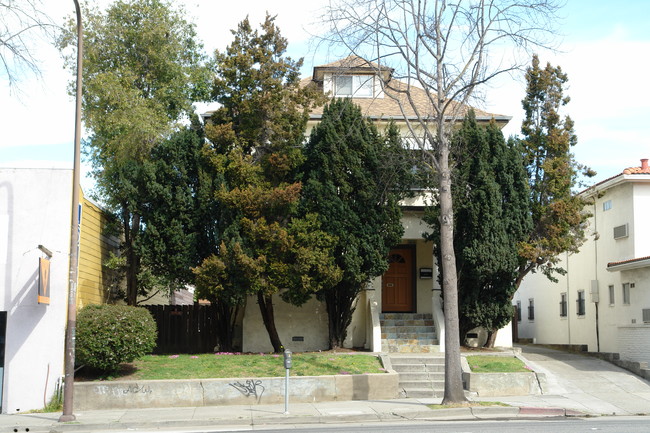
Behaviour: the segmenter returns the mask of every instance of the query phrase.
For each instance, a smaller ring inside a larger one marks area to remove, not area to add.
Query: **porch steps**
[[[392,369],[399,373],[399,387],[401,396],[411,398],[436,398],[443,397],[444,393],[444,354],[439,354],[435,355],[429,354],[389,354]]]
[[[439,352],[439,342],[437,338],[432,314],[404,313],[384,313],[380,315],[382,352],[395,353],[434,353]]]

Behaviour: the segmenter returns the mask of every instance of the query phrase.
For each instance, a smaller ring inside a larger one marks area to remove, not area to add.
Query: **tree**
[[[37,0],[9,0],[0,2],[0,69],[7,80],[9,89],[16,89],[25,71],[40,76],[39,62],[34,56],[33,40],[39,36],[50,37],[56,28],[47,14],[41,8],[41,2]]]
[[[458,319],[458,299],[456,266],[453,243],[453,202],[451,190],[452,179],[449,161],[451,132],[456,121],[465,115],[466,104],[475,94],[476,89],[496,76],[516,69],[519,65],[517,57],[512,64],[505,59],[500,63],[488,63],[491,50],[512,51],[512,47],[525,50],[545,43],[543,37],[553,30],[553,21],[556,8],[552,0],[540,0],[533,2],[519,2],[515,0],[476,0],[452,3],[444,0],[432,2],[413,0],[402,1],[386,0],[340,0],[329,5],[325,19],[331,24],[330,41],[343,44],[347,50],[382,67],[390,66],[394,68],[393,77],[399,79],[384,83],[387,95],[392,95],[400,103],[410,137],[421,149],[438,183],[440,214],[440,244],[442,262],[445,323],[445,389],[443,404],[466,401],[462,387]],[[415,104],[412,93],[424,90],[428,101],[425,105]]]
[[[302,167],[304,184],[302,204],[303,212],[318,214],[322,229],[337,239],[334,251],[335,262],[343,270],[343,277],[335,286],[326,288],[319,293],[319,298],[325,300],[329,321],[329,344],[332,349],[342,347],[354,310],[358,294],[372,279],[383,274],[388,267],[387,257],[390,248],[398,243],[403,233],[399,200],[407,195],[411,186],[411,172],[412,164],[395,126],[391,125],[385,137],[379,134],[374,124],[362,116],[361,110],[348,99],[334,99],[325,108],[320,122],[312,131],[311,136],[305,148],[305,162]]]
[[[528,203],[529,191],[520,149],[516,140],[506,142],[499,127],[493,121],[485,128],[478,125],[472,110],[453,139],[454,180],[453,194],[456,205],[454,211],[454,249],[457,261],[459,300],[459,326],[461,339],[474,327],[484,327],[488,332],[487,347],[493,346],[497,330],[509,323],[513,315],[511,301],[516,289],[515,283],[519,264],[518,250],[520,243],[527,240],[532,226]],[[433,226],[438,217],[431,210],[424,219]],[[436,246],[439,233],[435,230],[433,238]],[[440,257],[440,248],[436,248],[436,254]]]
[[[212,116],[206,131],[211,144],[211,156],[215,171],[223,174],[224,184],[215,197],[226,210],[222,216],[223,230],[219,249],[196,270],[201,276],[201,288],[213,298],[243,299],[247,295],[255,295],[274,351],[280,352],[284,349],[274,319],[273,295],[280,294],[284,301],[300,306],[315,293],[339,280],[340,271],[333,262],[330,252],[334,240],[320,229],[320,224],[314,215],[297,216],[297,208],[302,186],[297,179],[297,169],[302,160],[302,146],[309,109],[317,98],[312,89],[299,87],[299,70],[302,63],[284,56],[287,44],[274,23],[274,18],[267,15],[260,32],[253,30],[247,18],[241,22],[234,34],[234,42],[222,53],[216,52],[217,73],[213,93],[215,100],[222,105]]]
[[[217,207],[213,196],[219,182],[209,171],[208,162],[202,153],[204,142],[202,126],[195,114],[191,125],[174,132],[169,139],[164,140],[153,148],[148,159],[143,161],[142,196],[137,198],[141,205],[141,211],[144,228],[135,247],[138,255],[142,258],[143,267],[173,291],[193,283],[194,277],[191,268],[196,266],[217,247],[216,222]]]
[[[584,225],[589,214],[582,211],[585,204],[583,199],[572,191],[578,183],[578,175],[593,177],[596,173],[590,169],[576,162],[570,149],[578,142],[573,129],[573,122],[569,116],[561,117],[560,111],[571,99],[562,93],[569,77],[558,67],[553,67],[548,62],[545,68],[541,68],[536,54],[526,73],[527,87],[526,96],[522,103],[525,113],[525,118],[522,124],[522,135],[521,144],[524,150],[524,162],[527,169],[530,187],[530,197],[533,226],[528,242],[521,245],[520,252],[522,259],[518,272],[517,287],[529,272],[539,270],[552,280],[555,272],[563,274],[564,270],[557,266],[560,252],[577,252],[584,241]]]
[[[143,188],[146,175],[144,164],[154,147],[168,137],[182,119],[192,111],[191,101],[206,99],[210,74],[201,45],[197,43],[193,24],[186,22],[183,9],[173,9],[167,0],[128,0],[115,2],[103,13],[86,5],[84,11],[84,67],[83,120],[91,135],[85,144],[86,153],[93,165],[93,174],[97,181],[97,190],[106,205],[118,214],[122,224],[124,239],[123,251],[126,261],[127,301],[129,305],[136,305],[142,261],[136,247],[144,227],[140,197],[144,196]],[[74,70],[74,57],[65,54],[66,48],[77,44],[72,21],[57,41],[69,69]]]

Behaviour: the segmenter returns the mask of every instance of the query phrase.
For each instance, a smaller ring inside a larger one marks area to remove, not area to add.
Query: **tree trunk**
[[[282,353],[284,349],[277,331],[274,319],[274,313],[273,309],[272,296],[258,292],[257,294],[258,302],[263,321],[275,353]]]
[[[347,334],[347,329],[350,323],[354,309],[353,303],[356,296],[352,299],[349,293],[343,293],[347,289],[336,286],[329,291],[325,297],[326,307],[328,315],[329,345],[329,349],[337,349],[343,347]]]
[[[449,164],[449,147],[443,130],[444,125],[440,123],[438,136],[440,140],[439,173],[440,194],[440,245],[442,261],[443,287],[443,304],[445,320],[445,382],[443,404],[459,403],[466,401],[462,383],[462,374],[460,358],[460,347],[457,274],[453,240],[453,205],[451,189],[451,178]]]
[[[238,308],[239,307],[232,307],[224,302],[213,300],[211,302],[216,308],[216,317],[218,326],[217,333],[217,341],[220,352],[233,352],[233,343],[234,329]]]
[[[493,348],[495,344],[497,334],[498,330],[494,330],[496,331],[488,331],[488,336],[485,344],[484,347],[489,348]]]
[[[134,306],[137,304],[138,289],[137,278],[139,270],[140,259],[134,248],[135,241],[140,225],[140,216],[135,214],[131,215],[125,208],[122,213],[125,239],[126,265],[126,299],[127,305]]]

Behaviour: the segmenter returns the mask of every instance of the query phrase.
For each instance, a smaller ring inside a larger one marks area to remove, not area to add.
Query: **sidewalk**
[[[269,405],[171,408],[159,409],[99,410],[76,413],[76,421],[68,423],[58,423],[60,413],[0,415],[0,432],[10,432],[16,429],[20,432],[67,432],[97,430],[112,430],[116,431],[185,428],[254,426],[271,425],[361,423],[412,420],[441,420],[508,419],[520,417],[526,418],[580,416],[584,414],[557,408],[495,407],[471,407],[448,409],[431,409],[426,404],[439,404],[442,399],[398,399],[382,401],[353,401],[289,404],[289,413],[284,415],[284,405]]]
[[[542,408],[558,407],[594,415],[650,415],[650,382],[628,371],[601,359],[577,353],[565,352],[534,345],[521,345],[522,356],[534,371],[544,373],[547,381],[547,389],[544,394],[519,397],[496,397],[500,401],[515,406],[530,406]],[[496,398],[474,398],[478,400],[493,400]]]

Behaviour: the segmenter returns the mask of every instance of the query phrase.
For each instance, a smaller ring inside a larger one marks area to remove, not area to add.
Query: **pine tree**
[[[348,99],[334,99],[325,107],[321,121],[314,129],[304,151],[306,159],[302,168],[304,187],[302,204],[303,212],[312,212],[318,215],[322,229],[337,239],[333,252],[337,265],[343,270],[343,276],[339,283],[320,291],[318,297],[326,302],[329,321],[329,342],[331,348],[342,347],[355,307],[355,302],[361,290],[374,278],[384,273],[388,267],[387,258],[389,249],[398,243],[403,233],[399,200],[407,194],[412,178],[410,171],[412,165],[393,124],[384,137],[371,122],[363,117],[360,109]]]
[[[531,211],[534,225],[529,240],[521,245],[520,252],[522,259],[518,274],[517,287],[529,272],[539,269],[553,281],[553,272],[564,273],[562,269],[557,266],[559,254],[565,252],[577,252],[584,240],[583,224],[589,216],[583,212],[584,201],[571,190],[578,184],[578,175],[592,177],[596,173],[575,161],[571,149],[578,141],[573,129],[573,122],[569,116],[562,118],[560,111],[571,99],[564,95],[564,87],[569,77],[558,67],[552,67],[549,62],[544,69],[540,68],[538,56],[534,56],[532,62],[526,73],[527,87],[526,96],[522,103],[525,113],[525,119],[522,125],[522,135],[521,144],[524,150],[524,163],[527,168],[530,188]]]
[[[454,139],[454,199],[457,204],[454,216],[455,223],[454,249],[457,260],[459,289],[460,337],[463,338],[468,331],[476,327],[484,327],[489,333],[487,345],[493,344],[496,331],[507,324],[512,318],[511,300],[516,288],[515,284],[519,262],[518,245],[527,238],[531,227],[525,169],[521,160],[521,153],[515,141],[506,142],[500,129],[493,122],[484,128],[477,124],[474,113],[470,112]],[[438,215],[428,213],[427,220],[432,221]],[[440,256],[440,249],[436,246],[436,252]]]
[[[287,44],[274,23],[274,18],[267,15],[260,32],[253,30],[247,18],[241,22],[234,33],[234,40],[224,53],[216,53],[217,73],[213,91],[214,100],[222,105],[212,116],[205,132],[212,145],[208,151],[215,171],[223,175],[224,185],[215,198],[225,210],[221,216],[222,227],[220,248],[196,270],[201,282],[200,292],[223,303],[241,299],[246,295],[255,295],[274,351],[280,352],[284,349],[275,322],[272,296],[279,293],[285,301],[298,306],[307,301],[315,292],[338,281],[340,274],[329,253],[333,239],[320,230],[318,220],[312,215],[297,216],[297,208],[302,186],[297,177],[297,169],[302,160],[302,146],[309,110],[317,99],[313,89],[299,87],[299,70],[302,63],[284,56]]]

